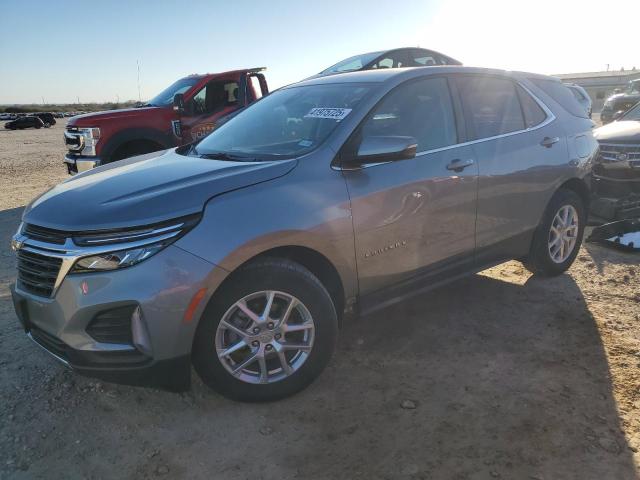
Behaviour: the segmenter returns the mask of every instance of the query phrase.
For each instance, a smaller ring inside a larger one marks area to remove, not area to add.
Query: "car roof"
[[[466,73],[475,74],[496,75],[517,78],[541,78],[561,82],[557,78],[534,73],[486,68],[462,66],[456,65],[449,65],[447,66],[413,67],[395,68],[391,68],[357,71],[341,73],[313,78],[289,85],[289,87],[305,85],[348,83],[398,83],[411,78],[448,73]]]

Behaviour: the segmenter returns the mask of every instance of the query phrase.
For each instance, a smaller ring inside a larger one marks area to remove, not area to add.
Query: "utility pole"
[[[137,62],[137,84],[138,90],[139,102],[141,102],[141,98],[140,79],[140,63],[138,59]]]

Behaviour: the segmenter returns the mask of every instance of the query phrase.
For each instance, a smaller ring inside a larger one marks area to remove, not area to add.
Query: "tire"
[[[50,128],[51,124],[47,123],[44,123],[44,127],[46,128]]]
[[[214,390],[231,399],[250,402],[272,401],[292,395],[304,389],[318,377],[327,365],[334,351],[338,329],[337,315],[331,298],[325,287],[309,270],[294,262],[285,259],[267,258],[241,268],[228,279],[207,305],[195,335],[192,356],[194,367],[204,383]],[[291,296],[299,302],[292,310],[285,327],[280,329],[281,321],[289,307]],[[265,356],[264,363],[259,358],[242,369],[241,365],[255,354]],[[216,353],[237,345],[243,345],[240,349],[227,356]],[[280,350],[300,344],[312,345],[304,351]],[[249,316],[236,305],[242,299],[247,299],[245,305],[251,309]],[[274,295],[269,316],[265,318],[266,304],[272,291]],[[261,315],[265,323],[257,323],[249,318],[251,313],[257,316]],[[267,318],[274,319],[270,330]],[[226,328],[231,322],[236,329]],[[286,365],[290,363],[286,372],[282,354]],[[284,328],[295,329],[284,333]],[[230,370],[239,370],[235,375]]]
[[[572,265],[579,251],[583,238],[584,230],[586,223],[586,213],[584,203],[580,196],[572,190],[560,189],[554,195],[550,201],[536,230],[527,259],[523,262],[526,268],[536,275],[545,276],[556,276],[564,272]],[[563,217],[564,211],[576,218],[577,225],[565,230],[562,223],[556,223]],[[558,229],[552,232],[552,225],[559,228],[561,232],[560,236],[555,233]],[[560,253],[560,246],[564,242],[564,251]],[[575,238],[574,243],[569,240]],[[560,216],[556,220],[556,215]]]
[[[36,130],[37,129],[39,129],[43,126],[39,125],[35,125]]]

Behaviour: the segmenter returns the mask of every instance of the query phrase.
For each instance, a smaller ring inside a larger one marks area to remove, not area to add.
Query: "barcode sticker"
[[[312,118],[331,119],[339,121],[345,118],[353,109],[339,108],[316,107],[310,110],[305,116],[305,118]]]

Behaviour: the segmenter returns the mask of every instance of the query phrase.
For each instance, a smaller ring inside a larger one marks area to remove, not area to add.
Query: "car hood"
[[[93,127],[96,121],[100,121],[121,120],[121,119],[146,115],[149,111],[157,110],[161,107],[142,107],[138,108],[131,108],[105,111],[78,115],[70,118],[67,125],[73,127]]]
[[[640,121],[617,121],[599,128],[594,131],[594,135],[597,140],[601,142],[620,143],[640,143]]]
[[[64,231],[83,231],[124,228],[152,224],[202,211],[207,200],[220,194],[280,177],[291,171],[297,163],[296,159],[271,162],[234,162],[179,155],[173,148],[166,151],[143,155],[100,167],[70,178],[54,187],[31,202],[24,210],[23,222]]]

